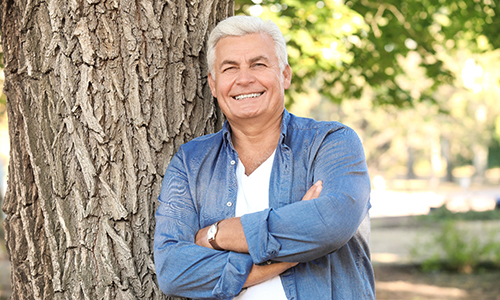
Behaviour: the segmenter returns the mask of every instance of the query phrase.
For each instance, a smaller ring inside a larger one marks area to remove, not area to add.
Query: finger
[[[316,188],[313,192],[313,194],[311,199],[315,199],[319,197],[321,192],[323,188],[323,186],[322,181],[317,181],[315,184]]]
[[[313,199],[318,198],[320,194],[323,187],[322,185],[322,181],[320,180],[319,180],[308,190],[302,199],[303,200],[309,200]]]

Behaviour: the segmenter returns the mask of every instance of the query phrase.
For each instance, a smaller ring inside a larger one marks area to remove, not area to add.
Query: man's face
[[[284,71],[280,71],[278,59],[276,55],[274,42],[268,34],[255,33],[239,37],[228,36],[220,39],[216,45],[216,57],[214,65],[214,74],[209,74],[208,79],[213,96],[217,98],[220,108],[230,122],[239,122],[244,120],[267,121],[281,116],[284,109],[284,91],[290,86],[291,76],[291,68],[287,65]]]

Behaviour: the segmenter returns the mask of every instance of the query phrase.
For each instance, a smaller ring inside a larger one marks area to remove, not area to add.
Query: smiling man
[[[238,16],[223,20],[211,33],[208,43],[209,86],[227,120],[222,130],[217,133],[197,138],[183,145],[172,159],[166,172],[159,199],[160,204],[156,214],[155,265],[160,288],[168,295],[204,299],[374,299],[374,279],[368,243],[370,229],[368,212],[370,185],[363,149],[357,135],[349,128],[337,122],[320,122],[294,116],[284,109],[284,92],[290,87],[291,71],[287,61],[286,43],[275,23],[252,17]]]

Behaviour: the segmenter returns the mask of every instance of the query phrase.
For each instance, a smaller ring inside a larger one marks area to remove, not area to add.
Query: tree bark
[[[8,101],[9,132],[11,145],[8,187],[4,203],[6,242],[12,265],[12,299],[165,299],[157,284],[153,260],[154,215],[163,175],[170,159],[180,145],[197,136],[213,132],[221,127],[223,118],[211,96],[206,80],[205,43],[209,32],[217,22],[234,13],[232,0],[4,0],[2,4],[1,27],[5,67],[5,91]]]

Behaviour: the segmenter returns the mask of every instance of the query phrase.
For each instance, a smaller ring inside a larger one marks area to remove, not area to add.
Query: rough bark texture
[[[1,28],[5,67],[5,93],[8,99],[8,111],[11,146],[8,188],[4,203],[6,239],[12,265],[12,299],[165,299],[157,285],[153,261],[154,215],[163,175],[170,159],[180,145],[197,136],[215,131],[221,126],[222,118],[210,94],[206,79],[205,43],[209,30],[219,21],[234,12],[231,0],[2,0]]]

